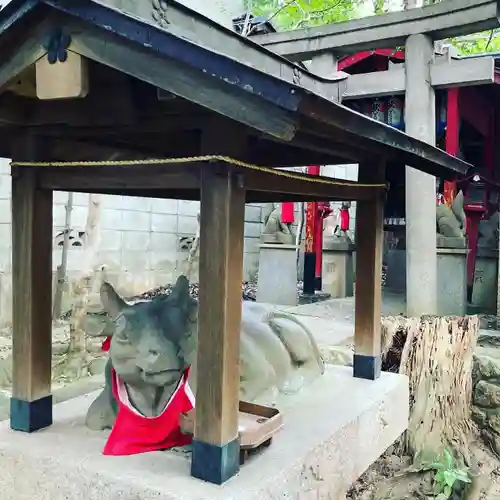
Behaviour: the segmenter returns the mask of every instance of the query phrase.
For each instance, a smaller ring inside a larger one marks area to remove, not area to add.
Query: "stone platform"
[[[328,367],[327,372],[302,393],[283,397],[278,405],[284,414],[285,426],[276,436],[272,445],[261,454],[250,459],[237,476],[221,487],[197,481],[189,476],[189,454],[182,452],[160,452],[128,457],[106,457],[101,454],[107,434],[88,431],[83,424],[85,412],[97,392],[55,405],[54,412],[55,424],[50,428],[31,435],[10,431],[8,420],[0,423],[0,486],[1,500],[264,500],[268,499],[325,500],[343,500],[346,490],[394,441],[408,426],[408,382],[405,376],[384,373],[379,381],[373,382],[352,378],[352,369],[343,367]]]

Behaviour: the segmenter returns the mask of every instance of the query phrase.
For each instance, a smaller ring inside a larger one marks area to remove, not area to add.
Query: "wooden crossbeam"
[[[183,191],[199,191],[201,171],[216,168],[206,163],[189,164],[122,167],[113,166],[101,167],[39,167],[40,186],[46,189],[68,191],[99,191],[103,192],[116,191],[126,194],[142,191],[158,192],[179,190],[175,198],[181,198]],[[312,181],[308,175],[293,173],[293,177],[286,176],[287,172],[274,173],[249,170],[232,166],[232,170],[240,173],[248,194],[267,193],[271,199],[275,195],[285,195],[292,199],[299,197],[310,200],[352,201],[361,200],[372,200],[378,197],[385,188],[381,186],[362,185],[352,181],[319,177]]]

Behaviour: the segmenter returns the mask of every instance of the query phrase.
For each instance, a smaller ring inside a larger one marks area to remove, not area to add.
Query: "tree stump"
[[[479,320],[478,316],[456,317],[433,317],[411,318],[399,316],[382,318],[383,369],[409,376],[410,396],[410,417],[408,430],[398,444],[401,452],[412,457],[417,462],[432,461],[446,449],[452,451],[458,460],[469,466],[471,460],[468,438],[471,428],[471,415],[473,354],[479,330]]]

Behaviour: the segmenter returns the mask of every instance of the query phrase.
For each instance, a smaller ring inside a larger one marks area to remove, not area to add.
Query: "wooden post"
[[[375,380],[381,375],[381,286],[383,234],[384,197],[373,201],[358,201],[356,209],[356,282],[355,305],[355,338],[354,377]],[[376,160],[372,163],[360,163],[358,179],[360,183],[380,183],[385,182],[385,160]]]
[[[13,383],[10,420],[12,429],[27,432],[32,432],[52,425],[51,371],[52,337],[51,305],[52,297],[52,192],[38,188],[36,168],[13,168],[12,175],[12,253],[13,285]],[[14,161],[34,161],[43,159],[42,145],[38,137],[28,137],[16,145],[13,154]]]
[[[239,471],[239,447],[238,433],[240,325],[241,321],[241,291],[243,259],[245,192],[241,179],[233,174],[229,166],[215,163],[204,165],[201,177],[200,254],[199,263],[199,278],[200,284],[198,320],[199,324],[197,369],[196,418],[194,439],[192,449],[192,476],[216,484],[222,484]]]

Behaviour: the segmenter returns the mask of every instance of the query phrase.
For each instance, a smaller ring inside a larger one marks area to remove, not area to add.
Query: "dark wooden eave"
[[[168,8],[172,16],[191,16],[200,27],[197,37],[188,38],[173,22],[164,30],[145,20],[124,13],[92,0],[13,0],[0,14],[0,46],[3,56],[0,66],[0,88],[40,57],[43,41],[49,26],[63,26],[72,38],[70,49],[91,60],[181,97],[185,100],[248,127],[249,134],[269,140],[267,154],[272,156],[272,141],[280,146],[282,155],[288,146],[300,149],[305,154],[297,156],[297,165],[304,165],[310,152],[310,164],[320,152],[322,164],[338,163],[340,156],[354,162],[382,156],[401,166],[406,164],[442,178],[465,174],[470,165],[404,133],[361,115],[327,98],[334,83],[317,77],[247,40],[174,2]],[[204,40],[208,25],[222,45],[215,50],[213,40]],[[15,127],[5,126],[5,131],[10,134]]]

